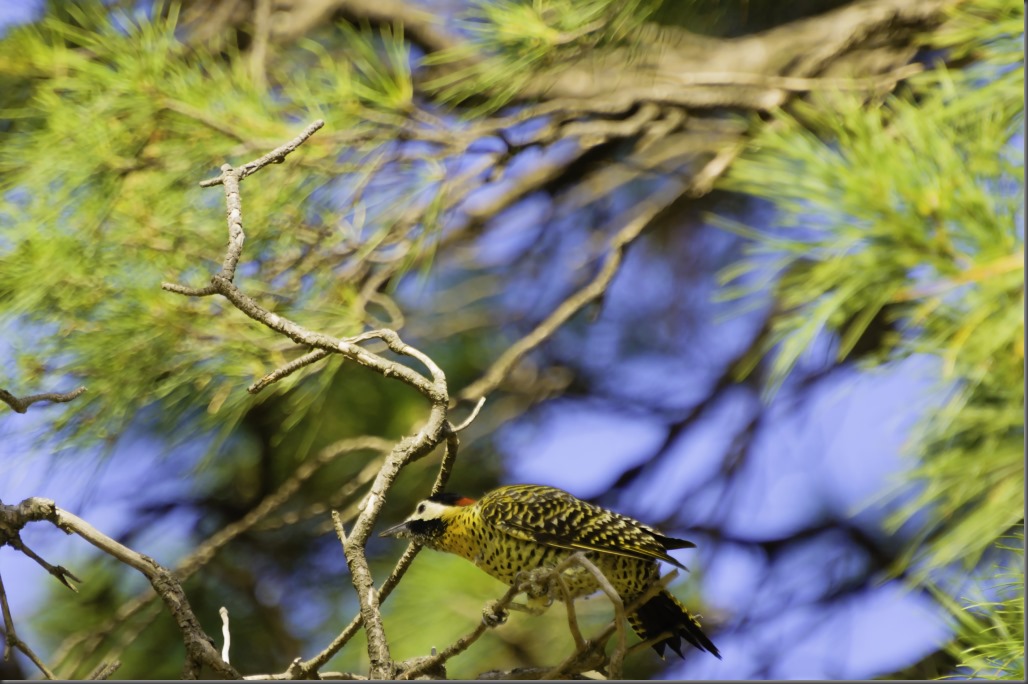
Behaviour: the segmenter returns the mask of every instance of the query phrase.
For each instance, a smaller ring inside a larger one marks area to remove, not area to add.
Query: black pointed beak
[[[410,532],[407,521],[386,529],[379,533],[379,537],[401,537],[405,536]]]

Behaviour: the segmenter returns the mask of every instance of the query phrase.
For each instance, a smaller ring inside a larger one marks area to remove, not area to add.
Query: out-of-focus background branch
[[[0,500],[47,497],[116,541],[174,571],[204,634],[220,635],[219,606],[231,614],[232,667],[244,674],[369,673],[361,614],[329,512],[338,510],[347,533],[398,442],[425,429],[430,406],[445,437],[438,401],[335,355],[321,355],[254,322],[221,297],[184,297],[160,290],[162,280],[205,287],[224,262],[222,193],[197,186],[224,162],[241,165],[284,143],[315,118],[326,126],[280,163],[242,182],[246,245],[231,282],[270,315],[358,347],[429,382],[435,366],[445,374],[454,425],[484,396],[480,414],[466,429],[448,488],[475,496],[501,482],[535,482],[558,486],[697,542],[672,590],[698,611],[726,658],[662,662],[641,651],[625,658],[625,677],[796,678],[1023,676],[1023,4],[1004,0],[959,1],[449,0],[184,0],[178,3],[14,3],[0,8],[0,387]],[[116,677],[174,677],[182,674],[182,631],[140,575],[41,525],[21,530],[19,543],[82,579],[73,595],[13,544],[0,550],[9,617],[19,641],[2,677],[37,676],[29,650],[58,677],[77,678],[120,661]],[[408,551],[381,612],[392,661],[412,663],[472,632],[503,587],[460,558]],[[543,675],[577,649],[562,605],[539,617],[516,614],[446,662],[447,676]],[[378,520],[398,520],[439,481],[437,456],[410,462],[391,484]],[[369,536],[367,569],[379,587],[395,566],[400,548]],[[600,597],[575,606],[582,635],[601,633],[614,614]],[[380,328],[394,329],[422,360],[396,355],[396,339],[357,337]]]

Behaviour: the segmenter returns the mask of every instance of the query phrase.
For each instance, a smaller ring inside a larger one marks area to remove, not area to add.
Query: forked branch
[[[337,524],[353,583],[360,601],[360,614],[325,652],[344,644],[362,624],[367,634],[372,679],[392,676],[394,670],[381,620],[380,604],[387,594],[385,584],[382,591],[376,591],[364,549],[387,492],[402,468],[428,454],[445,440],[447,450],[437,483],[445,482],[456,453],[456,429],[447,419],[449,397],[444,373],[429,356],[404,342],[395,331],[387,329],[371,330],[350,338],[338,338],[312,331],[267,309],[239,289],[234,282],[236,268],[242,256],[245,240],[240,182],[271,163],[280,163],[324,125],[320,120],[311,124],[296,138],[254,161],[237,168],[223,164],[220,176],[200,183],[204,187],[223,184],[227,212],[228,246],[219,271],[211,277],[210,286],[195,288],[169,283],[161,285],[165,290],[189,296],[222,295],[248,317],[312,350],[300,359],[269,373],[250,387],[250,392],[256,392],[303,367],[334,354],[339,354],[386,377],[395,377],[425,396],[431,404],[428,420],[420,430],[392,447],[361,504],[350,535],[344,534],[341,519]],[[427,376],[406,365],[388,359],[359,346],[371,339],[381,340],[391,352],[417,360],[428,372]],[[309,675],[329,657],[323,654],[311,662],[292,665],[286,674],[299,670]],[[418,549],[412,546],[390,578],[397,581]]]

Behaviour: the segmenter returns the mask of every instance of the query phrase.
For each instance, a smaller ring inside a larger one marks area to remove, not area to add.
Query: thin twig
[[[382,330],[370,332],[356,338],[340,339],[314,332],[263,308],[253,299],[237,288],[231,281],[219,273],[212,277],[213,286],[239,310],[254,320],[298,343],[340,354],[387,377],[394,377],[406,383],[433,401],[440,399],[436,388],[431,381],[407,366],[386,359],[359,346],[356,341],[376,337],[385,340],[392,351],[417,358],[424,363],[424,355],[401,341],[395,332]]]
[[[622,604],[621,615],[617,614],[617,603],[613,602],[615,607],[616,617],[594,638],[585,642],[586,648],[579,648],[558,665],[549,669],[541,678],[546,679],[564,678],[573,670],[577,668],[584,670],[593,669],[602,663],[599,658],[605,650],[605,646],[611,635],[617,632],[624,634],[624,619],[662,590],[678,575],[678,570],[674,570],[663,577],[654,582],[643,592],[626,605]],[[608,661],[605,657],[601,660],[608,662],[609,679],[617,679],[620,675],[620,663],[617,658],[623,659],[627,651],[620,643]],[[618,648],[622,651],[619,657]]]
[[[629,604],[624,607],[624,615],[629,615],[663,590],[672,581],[679,576],[679,570],[675,569],[666,575],[653,582],[648,589],[632,600]],[[609,623],[607,627],[598,635],[594,641],[599,642],[605,642],[617,628],[617,624]]]
[[[662,192],[656,193],[634,210],[634,216],[611,238],[609,254],[596,276],[587,284],[567,298],[545,319],[530,332],[506,349],[480,377],[460,392],[459,399],[476,399],[487,395],[499,386],[522,357],[547,339],[562,325],[587,305],[603,296],[619,269],[625,248],[638,237],[653,221],[683,195],[700,196],[709,192],[714,181],[724,173],[730,164],[746,147],[741,142],[723,149],[711,159],[684,184],[674,182]]]
[[[77,632],[64,639],[54,652],[53,659],[56,669],[61,670],[66,662],[75,653],[76,659],[67,678],[74,678],[74,673],[78,671],[82,660],[81,655],[93,655],[104,641],[118,630],[126,625],[139,614],[143,614],[138,622],[133,623],[132,634],[123,629],[109,656],[121,655],[136,635],[156,620],[162,613],[160,604],[154,602],[158,596],[150,591],[145,591],[133,599],[119,606],[112,616],[101,625],[94,628]],[[80,646],[82,651],[76,651]]]
[[[252,384],[247,388],[247,392],[251,394],[257,394],[269,385],[293,373],[302,368],[330,355],[329,351],[322,349],[316,349],[300,357],[280,368],[266,375]]]
[[[431,656],[416,659],[409,668],[400,674],[399,679],[412,679],[441,666],[449,659],[466,650],[488,630],[498,624],[484,620],[472,630],[458,639],[451,645]],[[625,616],[623,603],[615,590],[600,570],[579,552],[566,558],[547,572],[546,577],[555,579],[566,601],[571,595],[561,577],[562,572],[576,563],[593,574],[601,588],[611,600],[616,609],[621,607],[620,618]],[[491,603],[489,610],[495,615],[511,606],[514,598],[528,589],[528,581],[513,584],[499,600]],[[577,625],[573,603],[568,608],[569,620],[577,647],[575,653],[569,661],[582,655],[591,648],[591,644],[583,639]],[[550,674],[567,664],[563,663],[555,668],[551,668]]]
[[[451,426],[451,431],[455,433],[459,433],[468,427],[475,419],[478,415],[486,400],[486,396],[481,396],[478,400],[468,417],[457,426]]]
[[[230,663],[229,655],[231,642],[231,638],[228,609],[223,606],[218,610],[222,621],[222,633],[223,639],[222,658],[226,663]]]
[[[69,582],[69,579],[79,583],[83,582],[69,570],[60,565],[54,566],[41,557],[24,544],[19,535],[15,534],[8,542],[9,545],[18,550],[36,562],[65,586],[78,594],[77,588]]]
[[[298,510],[291,510],[274,517],[267,517],[253,529],[264,531],[280,528],[329,513],[334,509],[340,509],[347,524],[352,523],[359,511],[359,501],[349,500],[357,491],[372,481],[386,459],[384,457],[371,459],[356,475],[346,479],[328,499],[311,503]],[[326,524],[319,525],[316,532],[323,533],[333,530],[330,518]],[[341,508],[346,504],[345,509]]]
[[[244,145],[249,144],[249,140],[239,133],[237,129],[209,115],[204,111],[173,99],[166,98],[159,101],[159,106],[163,108],[194,120],[221,134],[234,139]]]
[[[217,294],[218,290],[214,287],[209,285],[201,288],[196,288],[172,283],[166,282],[161,284],[162,290],[186,296],[201,297],[209,296]]]
[[[111,675],[121,667],[121,661],[117,660],[111,661],[103,661],[85,678],[89,680],[100,681],[109,679]]]
[[[561,573],[555,573],[555,578],[560,588],[562,598],[564,602],[568,619],[569,627],[576,645],[576,649],[580,651],[584,650],[587,646],[578,624],[577,616],[577,612],[575,608],[574,599]]]
[[[334,529],[341,544],[345,549],[346,542],[347,542],[345,530],[341,516],[338,510],[333,510],[331,514]]]
[[[294,151],[317,131],[324,126],[324,121],[319,119],[310,124],[303,132],[290,141],[257,159],[246,164],[234,170],[240,180],[251,174],[272,163],[281,163],[287,155]],[[224,177],[219,175],[218,177],[199,182],[201,187],[211,187],[224,183]]]
[[[86,391],[86,387],[80,386],[74,390],[66,393],[59,393],[53,392],[31,395],[20,398],[15,396],[5,389],[0,388],[0,400],[9,405],[15,412],[24,414],[30,405],[37,402],[46,401],[57,403],[64,403],[72,401]]]
[[[617,645],[609,660],[608,674],[610,679],[617,680],[621,679],[623,661],[626,648],[626,636],[625,629],[626,615],[624,603],[619,594],[601,570],[590,560],[582,552],[571,555],[570,560],[590,573],[614,607],[615,613],[614,622],[618,638]],[[554,675],[560,675],[558,670]]]
[[[185,579],[213,557],[215,552],[233,539],[252,528],[285,503],[300,487],[323,467],[342,455],[362,450],[386,451],[392,447],[388,441],[377,437],[367,436],[341,440],[321,449],[316,456],[307,460],[274,492],[270,494],[240,520],[227,526],[204,541],[188,556],[181,562],[176,570],[176,576]]]
[[[431,491],[431,495],[438,494],[445,490],[455,462],[459,448],[459,439],[457,433],[452,430],[447,434],[444,453],[437,476]]]
[[[666,631],[637,643],[630,647],[625,655],[631,655],[637,652],[646,650],[657,644],[662,642],[668,638],[674,636],[673,632]]]

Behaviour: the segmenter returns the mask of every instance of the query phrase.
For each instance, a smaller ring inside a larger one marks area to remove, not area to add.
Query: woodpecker
[[[476,500],[453,493],[438,493],[421,502],[404,522],[381,532],[380,536],[407,538],[435,550],[457,554],[508,585],[514,585],[525,572],[555,566],[580,551],[605,575],[626,606],[659,579],[658,559],[686,570],[685,566],[667,554],[669,550],[696,547],[692,542],[669,537],[638,521],[580,500],[561,489],[537,485],[513,485],[496,488]],[[627,616],[632,627],[643,640],[669,635],[652,646],[662,659],[667,646],[682,657],[681,640],[721,658],[718,650],[701,629],[699,623],[673,595],[663,589]],[[572,599],[588,595],[601,589],[594,576],[580,565],[572,565],[561,573]]]

